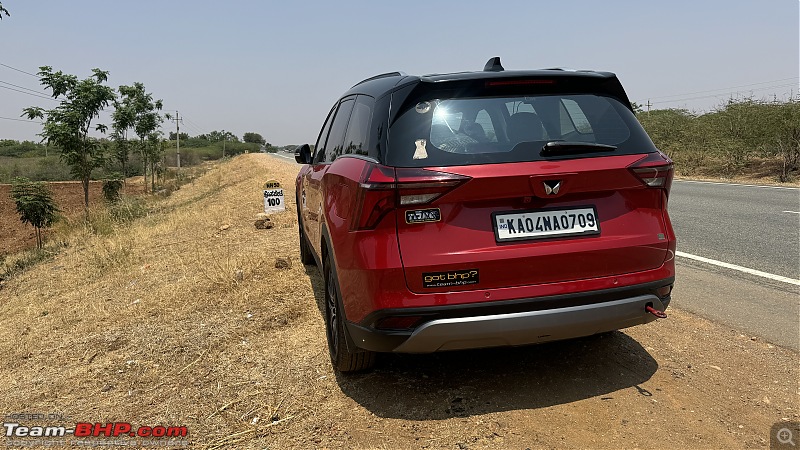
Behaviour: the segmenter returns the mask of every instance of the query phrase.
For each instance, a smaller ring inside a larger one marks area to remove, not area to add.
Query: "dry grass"
[[[671,319],[605,336],[515,349],[495,349],[427,355],[386,355],[374,372],[340,377],[331,373],[320,310],[321,280],[316,269],[299,264],[293,183],[298,167],[270,155],[242,155],[209,170],[206,175],[150,206],[153,213],[103,234],[85,231],[66,237],[68,247],[9,280],[0,292],[0,414],[62,412],[69,423],[125,421],[135,426],[187,426],[192,448],[218,449],[349,448],[615,448],[764,447],[766,431],[777,418],[799,418],[796,407],[797,353],[748,338],[729,329],[672,309]],[[255,230],[252,217],[262,209],[261,184],[274,177],[286,188],[287,212],[273,216],[274,229]],[[275,269],[274,258],[289,256],[294,263],[290,270]],[[675,432],[652,433],[653,428]],[[707,365],[717,368],[708,376]]]
[[[0,292],[0,360],[11,363],[0,366],[0,379],[11,381],[0,393],[0,411],[61,411],[79,421],[129,421],[139,425],[188,425],[193,446],[236,448],[274,440],[270,435],[299,417],[316,412],[297,400],[316,390],[321,372],[329,372],[321,322],[309,278],[298,258],[293,180],[298,167],[277,163],[265,155],[245,155],[221,166],[157,204],[159,212],[103,235],[86,231],[68,238],[68,248],[52,259],[11,279]],[[263,208],[260,185],[274,177],[286,188],[287,211],[273,217],[274,229],[255,230],[252,217]],[[277,256],[291,256],[294,266],[287,271],[273,268]]]

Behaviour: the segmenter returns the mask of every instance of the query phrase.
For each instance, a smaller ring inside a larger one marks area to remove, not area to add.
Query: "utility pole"
[[[648,100],[646,105],[647,109],[647,112],[649,115],[650,109],[652,105],[649,99]]]
[[[177,141],[176,144],[177,152],[176,150],[177,162],[177,168],[179,169],[181,168],[180,147],[180,129],[179,127],[181,120],[179,116],[179,112],[176,110],[175,118],[171,119],[176,123],[176,137]],[[168,117],[169,119],[169,114]]]

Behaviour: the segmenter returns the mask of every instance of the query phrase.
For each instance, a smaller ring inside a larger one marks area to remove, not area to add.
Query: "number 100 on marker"
[[[265,213],[268,213],[280,211],[285,211],[284,198],[284,194],[282,189],[270,189],[268,190],[264,190],[264,201]]]

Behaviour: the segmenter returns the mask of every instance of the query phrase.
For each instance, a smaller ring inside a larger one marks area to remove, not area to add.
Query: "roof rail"
[[[379,79],[384,78],[399,76],[406,76],[406,74],[402,72],[396,71],[394,72],[390,72],[377,75],[363,80],[353,86],[354,87],[367,82]]]

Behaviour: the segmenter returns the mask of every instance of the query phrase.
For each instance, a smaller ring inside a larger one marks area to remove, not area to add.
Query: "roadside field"
[[[293,181],[299,167],[293,162],[264,154],[247,154],[222,163],[152,207],[154,212],[106,236],[79,234],[57,256],[8,280],[0,292],[0,360],[8,362],[0,366],[0,413],[61,412],[75,422],[128,422],[138,425],[187,426],[191,448],[400,448],[768,448],[770,427],[776,422],[800,420],[798,353],[680,310],[681,299],[694,293],[678,286],[666,320],[602,336],[521,348],[480,350],[427,355],[384,355],[375,371],[351,376],[335,376],[328,360],[324,329],[322,280],[316,268],[299,264]],[[286,211],[272,216],[273,229],[258,230],[252,225],[255,214],[263,210],[262,184],[269,179],[277,179],[285,190]],[[275,268],[278,257],[292,260],[289,269]]]
[[[16,252],[23,249],[36,246],[35,232],[33,227],[20,221],[13,200],[10,196],[11,184],[0,184],[0,254]],[[79,217],[83,212],[84,196],[82,185],[79,181],[48,182],[55,201],[63,216],[69,218]],[[89,196],[90,206],[103,201],[102,192],[102,182],[98,181],[90,182]],[[139,192],[142,188],[128,184],[125,189],[126,193]],[[47,237],[48,231],[44,231]]]

